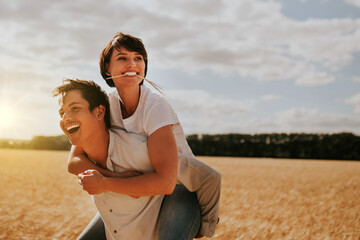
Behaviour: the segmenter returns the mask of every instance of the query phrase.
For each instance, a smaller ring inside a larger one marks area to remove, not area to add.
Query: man
[[[142,136],[128,133],[118,129],[117,133],[108,130],[110,123],[109,105],[107,95],[93,82],[77,80],[68,80],[66,84],[62,85],[55,89],[54,96],[60,95],[60,126],[73,145],[82,147],[87,155],[94,163],[88,162],[89,169],[79,175],[79,181],[85,190],[94,196],[94,200],[106,226],[106,235],[114,239],[152,239],[157,231],[154,231],[162,200],[164,195],[151,196],[152,181],[146,181],[146,176],[151,175],[153,171],[147,152],[146,138]],[[220,174],[195,159],[182,159],[180,167],[182,169],[178,179],[188,188],[198,192],[199,200],[206,210],[205,214],[217,216],[220,191]],[[174,204],[190,202],[189,206],[182,206],[186,212],[193,213],[200,212],[196,196],[187,191],[179,195],[185,197],[190,194],[186,201],[180,200]],[[184,220],[177,217],[182,214],[175,214],[177,225],[181,226],[181,221],[188,222],[189,216],[184,216]],[[160,229],[166,220],[160,221],[168,216],[160,214],[159,221]],[[193,225],[191,229],[187,229],[184,231],[198,231],[200,226]],[[191,220],[200,218],[200,214],[190,215]],[[111,175],[107,169],[119,173]],[[196,175],[190,170],[196,168]],[[174,209],[173,205],[167,209]]]

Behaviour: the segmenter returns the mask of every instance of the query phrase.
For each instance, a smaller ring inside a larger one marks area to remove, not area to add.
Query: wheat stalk
[[[159,91],[162,95],[164,90],[159,86],[153,82],[139,75],[134,75],[146,81],[158,91]],[[112,79],[125,76],[130,76],[132,75],[123,74],[121,75],[119,75],[106,78],[107,79]]]

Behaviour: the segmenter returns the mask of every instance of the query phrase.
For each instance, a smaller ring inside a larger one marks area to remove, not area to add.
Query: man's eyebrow
[[[79,102],[73,102],[69,104],[68,107],[69,107],[76,104],[82,104]],[[59,111],[63,110],[63,108],[60,108]]]
[[[67,106],[71,106],[75,104],[82,104],[79,102],[73,102],[71,103]]]
[[[76,104],[82,104],[79,102],[73,102],[69,104],[68,107],[69,107]],[[64,108],[61,108],[57,111],[60,113],[65,110],[62,109]]]

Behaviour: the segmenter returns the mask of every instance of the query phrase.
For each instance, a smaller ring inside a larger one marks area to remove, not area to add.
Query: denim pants
[[[201,214],[199,204],[195,192],[190,192],[182,185],[177,185],[173,193],[164,197],[157,222],[158,228],[158,240],[185,240],[194,238],[200,228],[201,222]],[[78,240],[106,240],[104,224],[99,213],[95,216],[78,238]]]

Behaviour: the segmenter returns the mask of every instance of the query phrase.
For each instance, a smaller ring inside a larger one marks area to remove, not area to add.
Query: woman
[[[121,129],[148,137],[148,153],[155,172],[132,177],[140,184],[135,184],[131,192],[131,196],[143,196],[148,195],[171,194],[178,182],[187,188],[177,187],[173,194],[165,197],[159,217],[159,238],[170,239],[168,235],[175,231],[166,231],[170,228],[186,229],[180,224],[174,224],[177,215],[187,210],[182,209],[175,213],[171,210],[181,209],[173,206],[180,206],[183,200],[173,200],[186,194],[177,192],[186,191],[195,192],[201,208],[201,223],[195,220],[189,229],[185,230],[189,233],[188,238],[199,237],[204,235],[209,237],[213,235],[218,221],[218,212],[220,192],[220,174],[196,159],[187,143],[183,130],[176,115],[166,100],[158,94],[153,93],[143,83],[143,79],[146,75],[148,62],[146,50],[141,40],[135,37],[118,32],[111,41],[106,45],[101,54],[100,59],[101,74],[109,86],[117,88],[109,95],[112,127]],[[87,160],[81,149],[74,148],[69,161],[69,171],[76,174],[90,168],[91,163]],[[179,158],[178,154],[187,158]],[[169,217],[172,213],[175,217]],[[181,159],[192,159],[186,161]]]

